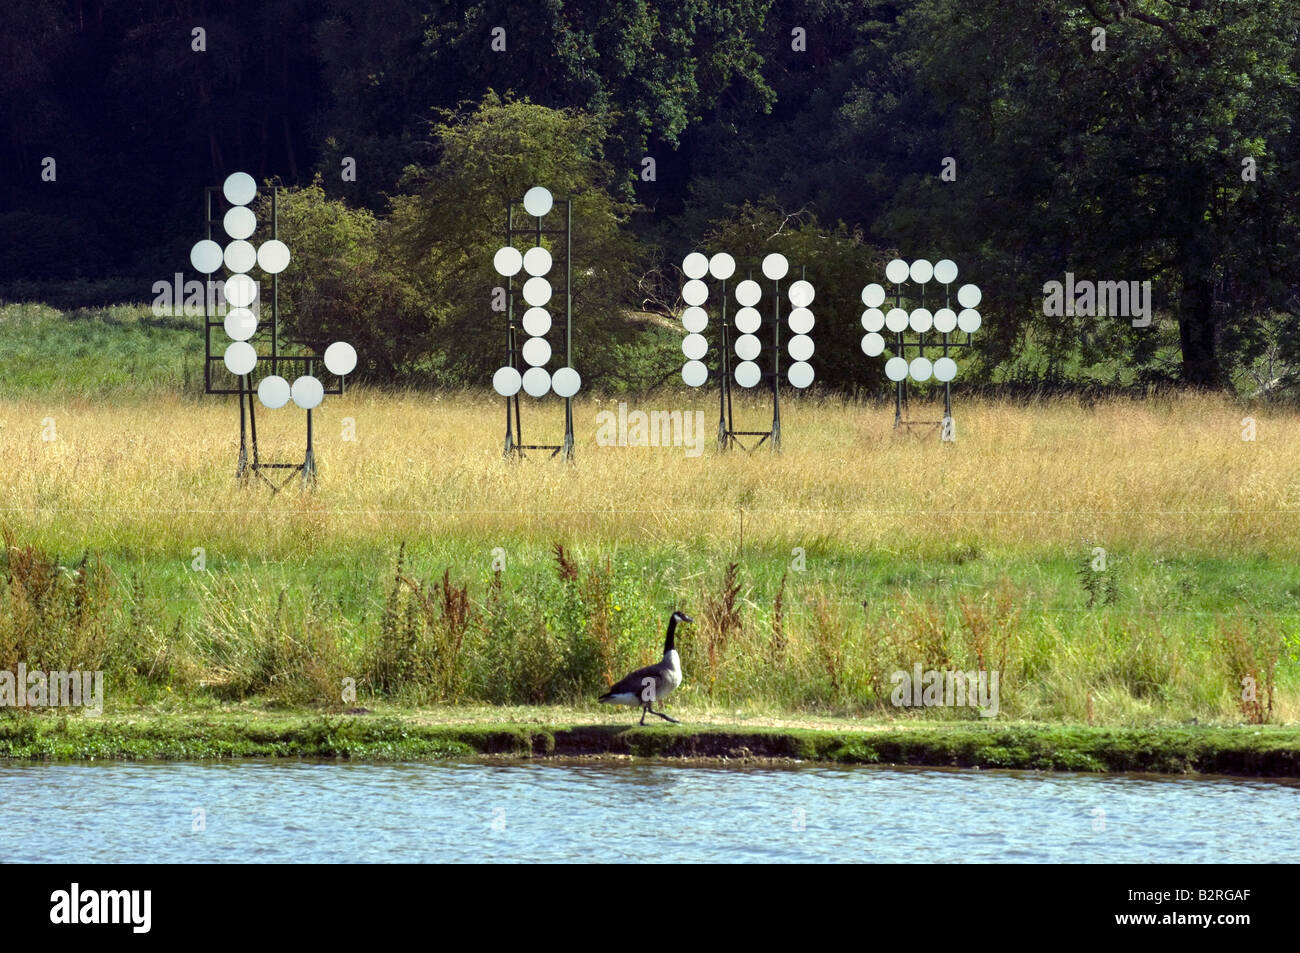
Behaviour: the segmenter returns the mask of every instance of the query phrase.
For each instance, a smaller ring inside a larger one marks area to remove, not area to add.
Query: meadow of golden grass
[[[618,542],[728,549],[740,543],[919,553],[960,541],[991,549],[1036,550],[1089,543],[1169,552],[1294,554],[1300,509],[1300,421],[1294,413],[1187,395],[1146,401],[1110,400],[1088,407],[1067,399],[1025,404],[980,401],[956,402],[957,441],[944,445],[933,429],[918,438],[893,430],[892,405],[789,399],[783,404],[783,452],[715,453],[716,402],[670,393],[631,403],[632,409],[704,410],[705,452],[692,458],[680,448],[597,446],[596,414],[618,402],[585,397],[575,402],[576,460],[570,465],[541,453],[514,465],[502,461],[504,415],[500,398],[465,394],[440,396],[359,390],[326,401],[315,420],[320,479],[313,493],[292,487],[274,498],[263,485],[238,486],[233,478],[238,419],[233,397],[105,405],[71,401],[0,403],[0,466],[5,474],[3,521],[16,534],[60,548],[89,546],[153,556],[197,544],[266,559],[423,537],[606,544]],[[301,460],[305,414],[293,408],[258,413],[263,459]],[[563,412],[555,399],[524,410],[527,442],[559,442]],[[766,428],[771,404],[744,400],[736,418],[752,429]],[[342,440],[344,418],[355,421],[356,441]],[[912,417],[936,418],[936,409],[914,405]],[[1242,439],[1247,415],[1255,420],[1255,440]],[[41,439],[50,422],[57,439]]]

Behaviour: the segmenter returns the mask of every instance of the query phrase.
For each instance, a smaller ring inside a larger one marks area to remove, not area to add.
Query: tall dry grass
[[[233,479],[237,419],[232,398],[114,405],[56,402],[0,402],[0,467],[5,476],[0,518],[20,536],[63,550],[86,545],[136,553],[174,553],[192,543],[251,558],[285,559],[325,549],[395,544],[411,537],[653,544],[733,548],[798,545],[927,553],[962,543],[1002,549],[1038,549],[1098,539],[1114,549],[1139,546],[1175,551],[1296,553],[1300,500],[1300,420],[1292,413],[1191,394],[1146,401],[1115,400],[1086,407],[1065,399],[1026,405],[957,399],[957,442],[943,445],[932,431],[923,440],[894,432],[890,407],[825,400],[787,401],[783,408],[784,452],[704,454],[691,458],[678,448],[597,447],[595,414],[616,404],[587,397],[576,402],[577,452],[573,466],[541,455],[513,466],[500,460],[505,417],[500,400],[480,395],[422,395],[357,391],[327,401],[315,418],[320,481],[313,494],[238,488]],[[258,416],[263,459],[300,460],[304,428],[301,410],[263,411]],[[563,413],[553,401],[527,408],[525,438],[558,443]],[[665,394],[633,407],[704,410],[707,431],[716,423],[716,405],[691,394]],[[737,416],[746,426],[763,427],[771,412],[762,402],[741,401]],[[1255,417],[1257,439],[1242,440],[1242,417]],[[344,417],[355,421],[356,442],[342,440]],[[57,440],[41,441],[43,422],[53,421]],[[913,406],[917,418],[937,412]]]

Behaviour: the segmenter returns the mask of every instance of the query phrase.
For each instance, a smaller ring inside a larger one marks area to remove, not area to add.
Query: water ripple
[[[1286,781],[823,766],[740,768],[655,763],[500,763],[370,764],[238,762],[213,764],[0,765],[0,829],[6,832],[9,860],[23,862],[416,862],[623,861],[814,862],[1284,862],[1300,851],[1300,833],[1291,822],[1300,808],[1300,784]],[[202,810],[203,830],[194,830],[196,810]]]

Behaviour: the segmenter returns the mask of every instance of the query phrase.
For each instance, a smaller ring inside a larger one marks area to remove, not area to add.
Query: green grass
[[[202,386],[202,317],[155,317],[148,306],[126,304],[96,309],[79,309],[63,312],[42,304],[28,303],[0,306],[0,394],[17,399],[56,396],[66,399],[134,399],[166,393],[198,394]]]
[[[696,561],[679,549],[569,550],[564,558],[578,578],[567,579],[553,551],[513,546],[509,570],[497,579],[485,554],[447,540],[426,540],[401,556],[394,552],[354,554],[327,551],[291,565],[234,564],[193,572],[177,561],[89,562],[82,577],[75,556],[54,560],[19,546],[5,557],[11,587],[0,598],[0,668],[105,668],[109,709],[120,711],[169,699],[266,699],[274,703],[337,710],[345,706],[340,688],[351,678],[358,703],[587,703],[617,675],[655,658],[667,607],[682,606],[698,618],[678,639],[688,678],[673,702],[719,710],[742,706],[877,719],[952,719],[952,709],[901,710],[892,705],[889,673],[899,670],[997,668],[1001,673],[1001,718],[1128,725],[1165,721],[1229,722],[1256,718],[1234,700],[1242,674],[1255,673],[1271,720],[1293,720],[1300,642],[1285,602],[1270,612],[1235,613],[1241,587],[1293,584],[1292,568],[1254,559],[1247,567],[1217,562],[1147,563],[1123,576],[1115,604],[1090,606],[1073,560],[1019,553],[946,560],[849,561],[814,574],[790,573],[782,553],[741,553],[730,587],[724,562]],[[463,592],[462,616],[445,603]],[[1190,576],[1205,581],[1199,589],[1179,585]],[[978,721],[978,712],[964,708],[958,716]]]
[[[537,724],[501,721],[470,724],[432,723],[405,715],[347,716],[211,713],[100,719],[40,717],[0,719],[0,759],[52,761],[110,759],[149,760],[207,760],[241,758],[305,758],[392,761],[478,757],[618,757],[747,760],[772,759],[879,765],[904,765],[1042,770],[1224,774],[1273,777],[1300,777],[1300,729],[1199,727],[1107,728],[1080,726],[949,724],[864,731],[852,729],[705,725]]]

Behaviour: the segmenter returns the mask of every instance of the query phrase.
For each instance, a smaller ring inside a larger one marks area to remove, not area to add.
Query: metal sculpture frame
[[[535,219],[535,225],[518,229],[514,223],[515,205],[523,205],[522,200],[508,202],[504,234],[506,245],[513,247],[515,236],[528,236],[535,239],[533,247],[542,247],[542,237],[547,235],[562,236],[565,249],[565,367],[572,367],[572,198],[554,201],[552,210],[562,202],[564,206],[564,228],[543,228],[543,216],[527,216]],[[563,443],[559,445],[531,445],[523,443],[520,394],[517,390],[512,396],[506,397],[506,430],[503,454],[505,458],[525,459],[529,450],[549,450],[552,458],[562,454],[564,459],[571,462],[574,458],[573,397],[565,397],[565,427]],[[507,309],[506,366],[519,371],[523,347],[517,343],[519,327],[516,323],[514,309],[514,275],[505,276]]]
[[[772,329],[772,370],[763,372],[760,381],[770,379],[772,399],[772,424],[768,430],[736,430],[731,389],[734,385],[731,360],[732,353],[731,324],[729,316],[728,279],[714,278],[720,285],[722,307],[718,322],[720,341],[716,342],[715,349],[718,353],[716,372],[720,384],[719,395],[718,450],[723,453],[735,446],[750,453],[769,441],[772,451],[779,452],[781,448],[781,427],[780,406],[782,297],[780,290],[782,279],[769,279],[761,273],[761,263],[737,263],[737,270],[745,269],[745,280],[754,280],[762,287],[763,281],[772,281],[773,308],[771,317]],[[807,266],[801,266],[798,280],[806,280]],[[746,446],[743,438],[759,438],[752,446]],[[753,277],[757,269],[759,280]],[[761,319],[763,311],[757,308]]]
[[[261,460],[257,434],[255,390],[252,385],[252,374],[239,375],[236,388],[214,386],[212,378],[213,364],[223,364],[223,355],[213,353],[211,338],[213,328],[224,328],[223,322],[209,311],[212,301],[212,273],[204,274],[204,393],[211,395],[239,395],[240,431],[235,478],[242,484],[247,484],[251,475],[270,485],[273,494],[284,488],[295,475],[301,475],[304,486],[314,486],[317,474],[313,442],[313,409],[306,410],[306,445],[303,462],[266,462]],[[278,373],[280,364],[304,366],[304,373],[311,376],[317,357],[281,355],[278,314],[278,294],[279,272],[271,273],[271,350],[269,354],[257,354],[258,361],[269,360],[273,374]],[[207,186],[204,190],[204,236],[213,241],[213,194],[222,192],[222,186]],[[278,184],[257,186],[257,194],[271,194],[271,239],[278,239]],[[343,377],[338,377],[336,388],[322,388],[325,395],[342,396],[345,388]],[[289,475],[277,483],[262,471],[289,470]],[[257,279],[260,301],[261,279]]]
[[[942,357],[951,357],[950,350],[959,351],[973,348],[973,334],[969,332],[939,332],[932,329],[922,332],[906,329],[894,332],[895,341],[892,348],[894,355],[907,361],[907,350],[913,350],[917,356],[925,357],[926,336],[933,334],[942,335],[942,340],[927,345],[933,348],[942,348]],[[944,418],[938,421],[926,420],[904,420],[902,414],[908,406],[908,378],[904,377],[895,383],[895,408],[894,429],[905,429],[909,434],[915,428],[943,428],[945,421],[952,418],[951,405],[951,381],[942,382],[944,391]],[[903,309],[903,285],[911,282],[896,283],[895,297],[895,308]],[[921,284],[917,307],[925,307],[925,285]],[[952,308],[950,285],[945,285],[945,307]],[[955,334],[965,333],[965,342],[955,338]],[[909,334],[913,336],[913,340],[907,340]]]

